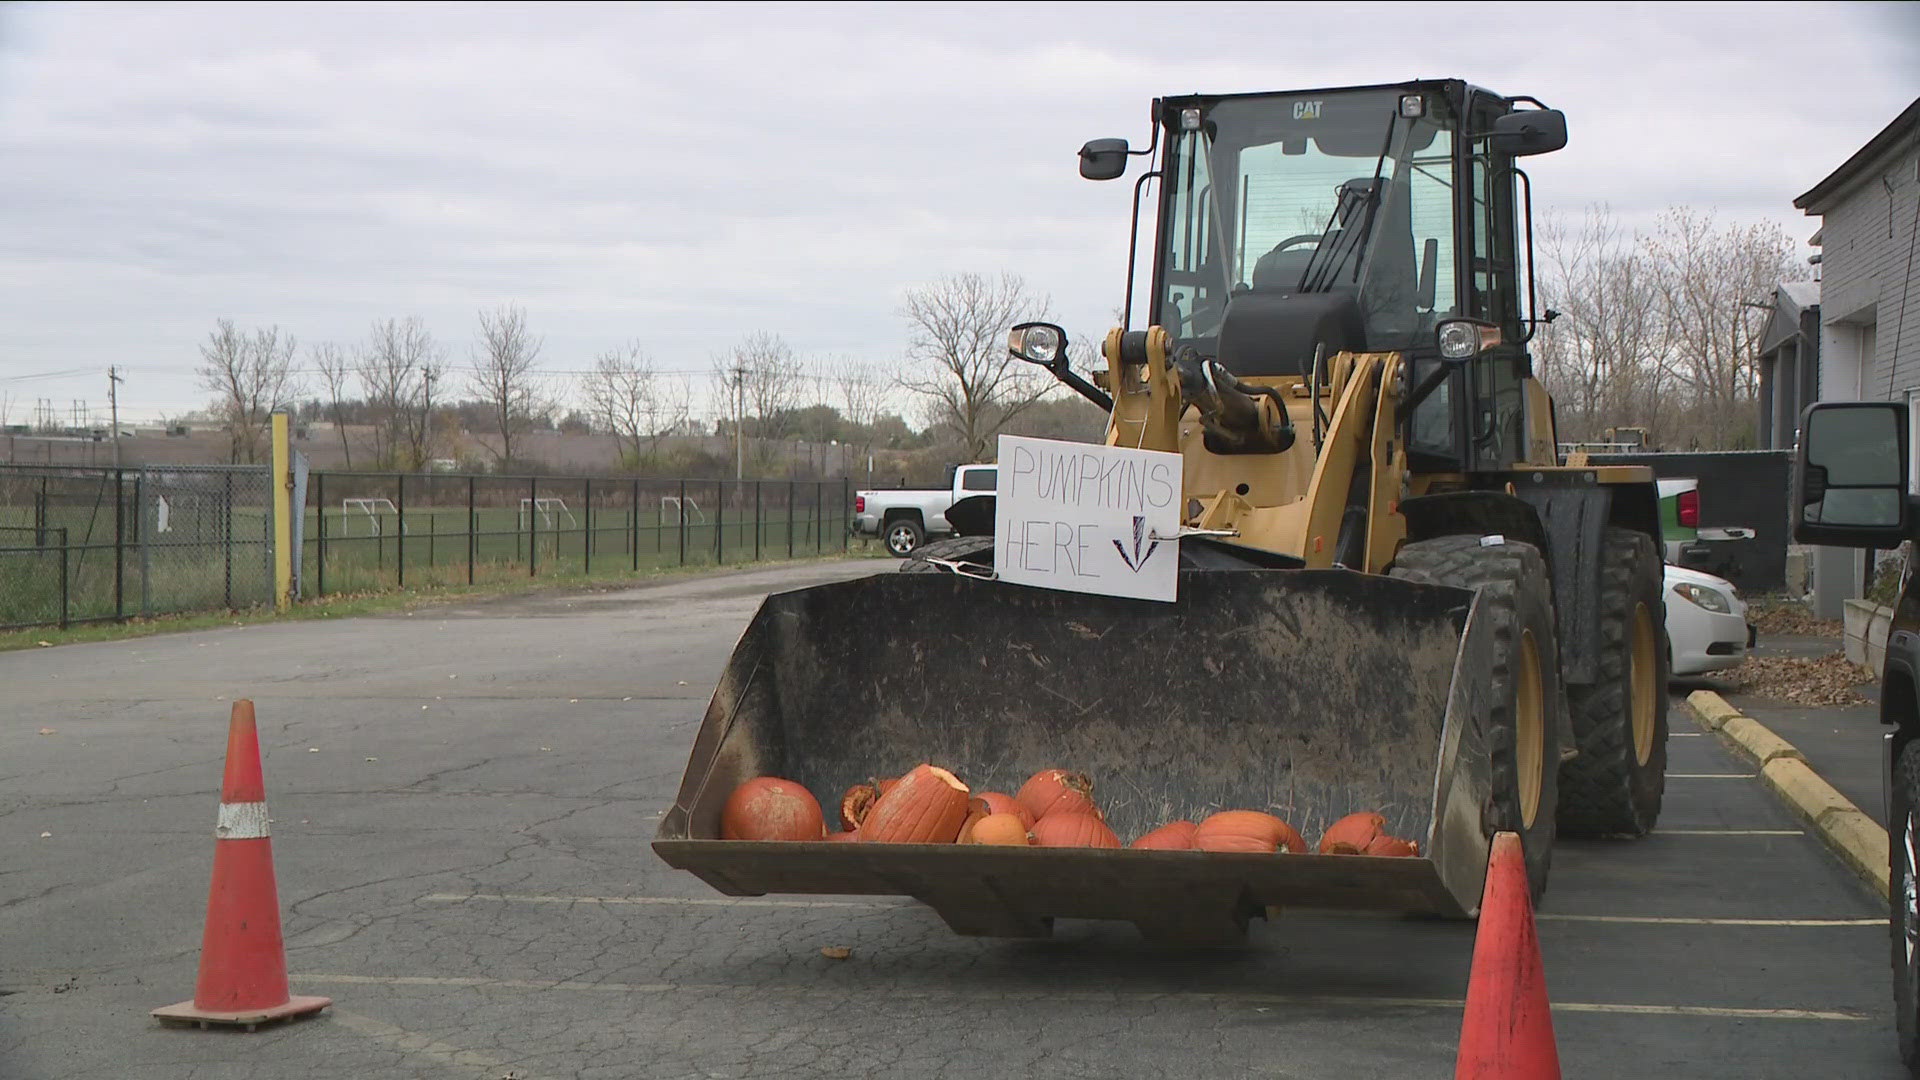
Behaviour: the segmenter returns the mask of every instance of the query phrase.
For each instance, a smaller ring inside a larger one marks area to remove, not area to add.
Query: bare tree
[[[356,358],[356,367],[375,425],[374,449],[377,463],[395,468],[416,469],[429,459],[433,439],[432,416],[435,384],[445,373],[445,352],[416,316],[403,320],[389,318],[374,323]]]
[[[328,395],[330,416],[341,444],[346,468],[351,469],[351,452],[344,419],[343,398],[353,369],[346,352],[338,345],[331,342],[322,342],[310,347],[309,356],[322,381]]]
[[[1661,355],[1666,347],[1661,312],[1663,301],[1657,268],[1636,237],[1624,233],[1605,206],[1590,207],[1577,230],[1552,216],[1541,224],[1542,305],[1559,311],[1560,317],[1540,330],[1533,349],[1544,380],[1555,395],[1561,437],[1574,441],[1595,441],[1608,426],[1636,425],[1648,428],[1657,438],[1665,435],[1668,381]]]
[[[537,363],[544,341],[528,333],[524,309],[505,304],[490,311],[479,312],[481,340],[474,354],[474,370],[467,389],[486,404],[499,444],[497,449],[489,447],[498,463],[512,461],[514,438],[531,428],[539,409]]]
[[[621,444],[623,467],[639,471],[654,459],[661,439],[679,429],[689,417],[690,397],[686,382],[658,377],[646,352],[636,341],[599,354],[594,369],[583,378],[583,387],[594,417],[617,437]]]
[[[1030,293],[1022,277],[1008,273],[995,278],[964,272],[908,292],[901,314],[909,326],[909,355],[919,366],[900,377],[899,385],[920,400],[930,421],[946,430],[962,446],[969,461],[983,460],[998,430],[1048,392],[1053,384],[1043,375],[1010,356],[1006,347],[1006,331],[1017,322],[1047,318],[1049,300]]]
[[[222,423],[230,442],[230,461],[252,463],[261,459],[270,414],[275,407],[287,403],[302,390],[292,365],[296,344],[292,335],[283,335],[277,326],[243,334],[230,319],[220,319],[200,349],[202,362],[196,369],[202,387],[216,395],[210,411]]]
[[[836,356],[828,361],[831,383],[850,441],[855,441],[862,461],[872,452],[874,427],[885,399],[884,388],[869,364],[847,356]]]

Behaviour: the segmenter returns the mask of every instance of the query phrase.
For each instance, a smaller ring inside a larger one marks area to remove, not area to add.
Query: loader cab
[[[1531,370],[1526,343],[1535,322],[1523,174],[1513,166],[1516,157],[1558,149],[1566,141],[1562,115],[1450,80],[1333,90],[1164,98],[1153,104],[1158,159],[1157,236],[1148,304],[1148,321],[1240,376],[1310,375],[1317,354],[1399,351],[1413,357],[1416,381],[1442,365],[1454,369],[1414,414],[1410,442],[1416,472],[1506,468],[1527,457],[1524,382]],[[1124,143],[1103,139],[1082,151],[1082,175],[1100,179],[1124,163]],[[1442,357],[1442,328],[1450,322],[1453,347]]]

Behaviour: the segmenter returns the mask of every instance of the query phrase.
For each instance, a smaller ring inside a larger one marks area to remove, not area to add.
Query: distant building
[[[1795,443],[1799,416],[1806,406],[1819,398],[1820,285],[1818,281],[1781,282],[1775,289],[1771,305],[1772,315],[1763,333],[1759,351],[1760,390],[1758,424],[1760,449],[1791,449]]]

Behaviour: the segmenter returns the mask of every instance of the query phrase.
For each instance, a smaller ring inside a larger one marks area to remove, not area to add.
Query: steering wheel
[[[1324,234],[1302,234],[1283,239],[1270,250],[1269,254],[1275,254],[1294,247],[1312,245],[1317,247]]]

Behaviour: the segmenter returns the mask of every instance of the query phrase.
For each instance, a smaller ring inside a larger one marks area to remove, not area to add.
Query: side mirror
[[[1089,140],[1079,151],[1079,173],[1084,178],[1094,180],[1111,180],[1119,177],[1125,172],[1129,146],[1127,140],[1119,138]]]
[[[1010,330],[1008,341],[1009,352],[1017,359],[1053,370],[1065,366],[1067,353],[1067,336],[1064,330],[1055,324],[1040,322],[1030,322],[1017,325]]]
[[[1797,542],[1849,547],[1893,548],[1911,536],[1913,508],[1909,493],[1909,440],[1908,413],[1905,404],[1885,402],[1845,402],[1811,404],[1802,415],[1790,503],[1794,537]]]
[[[1559,110],[1533,109],[1509,113],[1495,119],[1489,138],[1489,148],[1494,151],[1519,156],[1530,156],[1559,150],[1567,144],[1567,131],[1564,113]]]

